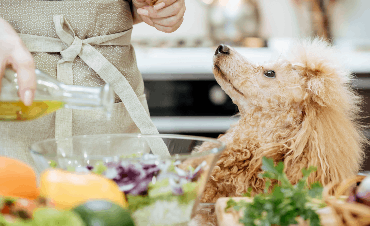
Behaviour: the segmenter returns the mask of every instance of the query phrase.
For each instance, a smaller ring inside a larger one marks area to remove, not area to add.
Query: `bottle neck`
[[[102,87],[90,87],[71,85],[60,84],[61,92],[60,100],[64,103],[64,108],[83,109],[92,109],[99,108],[105,110],[109,115],[111,112],[113,107],[114,101],[114,93],[111,87],[107,84]]]

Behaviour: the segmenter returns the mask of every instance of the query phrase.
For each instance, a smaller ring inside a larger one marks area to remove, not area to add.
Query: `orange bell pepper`
[[[104,199],[115,203],[123,207],[127,207],[128,206],[123,192],[121,192],[115,182],[102,176],[94,174],[85,174],[73,173],[57,169],[51,169],[44,172],[41,177],[40,190],[40,195],[54,201],[56,208],[68,210],[77,206],[89,200],[96,199]]]

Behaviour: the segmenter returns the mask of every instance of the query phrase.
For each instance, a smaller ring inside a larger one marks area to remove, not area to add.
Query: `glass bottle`
[[[12,70],[6,69],[1,85],[0,100],[0,121],[19,121],[30,120],[41,117],[62,108],[83,109],[103,109],[107,114],[108,118],[114,105],[114,93],[109,83],[102,87],[90,87],[71,85],[66,85],[58,81],[54,78],[37,69],[35,71],[37,84],[33,104],[30,106],[25,106],[18,96],[18,91],[17,74]]]

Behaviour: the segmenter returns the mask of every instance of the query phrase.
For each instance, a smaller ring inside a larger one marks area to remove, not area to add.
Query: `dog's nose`
[[[215,52],[215,56],[216,55],[221,53],[222,54],[229,54],[230,52],[229,53],[230,49],[225,45],[222,44],[218,46]]]

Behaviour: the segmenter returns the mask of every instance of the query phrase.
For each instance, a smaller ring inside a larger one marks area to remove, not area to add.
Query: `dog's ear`
[[[315,102],[321,106],[325,106],[330,105],[330,103],[336,99],[335,96],[337,92],[344,88],[341,88],[342,84],[335,77],[336,71],[331,68],[327,68],[322,64],[309,64],[311,65],[294,64],[293,67],[302,77],[305,81],[305,87],[303,87],[305,91],[304,99],[311,98],[309,99]]]
[[[351,77],[349,72],[342,68],[342,65],[336,58],[338,54],[335,51],[328,43],[320,39],[315,39],[313,40],[305,40],[295,45],[291,52],[289,61],[292,61],[293,69],[297,71],[305,81],[305,87],[301,87],[306,91],[305,100],[311,100],[322,106],[341,104],[339,103],[348,98],[348,88]]]
[[[302,87],[306,97],[302,103],[302,125],[293,139],[294,143],[293,152],[291,158],[292,163],[308,158],[302,162],[308,166],[312,163],[319,166],[315,176],[310,176],[309,181],[315,181],[319,180],[323,183],[341,181],[354,175],[358,172],[360,164],[363,158],[363,153],[362,146],[366,141],[361,128],[355,120],[359,117],[361,98],[353,90],[350,86],[351,73],[342,68],[343,64],[336,60],[338,53],[327,43],[319,39],[302,41],[292,49],[292,58],[288,58],[293,65],[293,69],[297,71],[302,81]],[[286,162],[291,161],[286,157]]]

